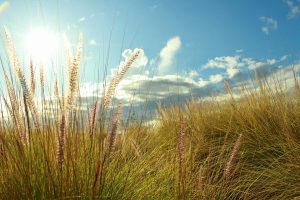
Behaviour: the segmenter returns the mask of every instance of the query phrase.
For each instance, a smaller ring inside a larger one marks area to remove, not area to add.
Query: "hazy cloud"
[[[288,16],[287,14],[288,19],[290,19],[294,18],[298,15],[300,14],[300,9],[299,5],[297,5],[291,0],[287,0],[286,3],[288,6],[290,10],[289,11]]]
[[[277,30],[278,26],[278,22],[274,19],[270,17],[262,16],[261,15],[260,19],[264,24],[265,25],[261,27],[261,31],[267,35],[268,35],[271,30],[273,30],[271,31]]]
[[[239,49],[235,51],[235,53],[239,53],[237,54],[242,53],[244,52],[244,49]]]

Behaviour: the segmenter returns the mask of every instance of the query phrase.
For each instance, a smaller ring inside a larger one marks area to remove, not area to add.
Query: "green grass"
[[[57,103],[59,97],[53,97],[53,102],[58,110],[53,109],[54,120],[46,121],[50,112],[34,112],[27,105],[25,95],[19,95],[17,83],[11,83],[17,102],[11,102],[12,98],[3,96],[7,102],[6,107],[12,109],[12,105],[19,105],[21,130],[16,125],[15,111],[8,118],[12,125],[1,117],[0,136],[0,199],[194,199],[295,199],[300,196],[300,94],[297,79],[292,94],[280,89],[282,87],[271,87],[260,79],[256,79],[261,86],[257,91],[249,90],[241,90],[239,99],[233,97],[221,101],[213,100],[192,100],[183,105],[157,109],[159,120],[154,128],[135,122],[119,129],[120,134],[116,134],[120,118],[116,114],[110,119],[104,119],[104,108],[100,105],[99,111],[94,107],[97,124],[87,123],[88,119],[80,114],[80,110],[64,108],[63,98],[59,99],[62,105]],[[20,134],[23,130],[28,137],[27,144]],[[40,127],[36,127],[32,119],[42,122]],[[230,97],[232,93],[229,85],[225,83]],[[73,87],[72,96],[76,92]]]

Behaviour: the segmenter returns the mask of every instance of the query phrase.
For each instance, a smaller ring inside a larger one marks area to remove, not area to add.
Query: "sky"
[[[51,1],[41,0],[13,0],[9,1],[1,1],[0,12],[0,27],[7,26],[13,36],[20,58],[26,64],[30,56],[35,53],[39,57],[44,56],[43,61],[37,59],[36,63],[43,62],[48,63],[46,68],[50,77],[64,70],[62,36],[65,35],[73,48],[77,44],[79,32],[84,34],[84,60],[82,65],[81,88],[81,95],[87,98],[100,94],[102,90],[103,76],[107,68],[107,79],[113,76],[118,66],[128,59],[139,48],[143,53],[118,88],[117,99],[128,102],[133,99],[137,102],[166,100],[173,96],[183,100],[192,96],[204,97],[211,95],[212,91],[222,92],[220,88],[224,79],[234,86],[240,85],[250,80],[254,72],[263,71],[268,76],[281,74],[282,78],[291,79],[289,73],[292,65],[299,69],[300,53],[300,0],[274,0],[270,1],[252,0],[192,0],[188,1],[172,0],[57,0]],[[41,32],[49,38],[38,38]],[[1,57],[6,56],[2,48],[0,52]],[[48,50],[38,48],[49,45]],[[40,55],[41,52],[47,52],[47,55]],[[61,80],[65,76],[60,74]]]

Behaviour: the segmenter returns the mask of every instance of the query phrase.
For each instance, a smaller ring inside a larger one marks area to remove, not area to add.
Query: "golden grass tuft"
[[[256,76],[257,90],[241,88],[238,99],[228,83],[224,81],[224,91],[228,93],[229,98],[220,101],[215,98],[207,99],[193,99],[182,105],[173,105],[168,107],[158,106],[158,122],[155,127],[134,119],[137,115],[129,115],[127,120],[121,113],[127,108],[119,103],[116,109],[112,106],[111,112],[107,109],[112,103],[118,85],[140,54],[138,50],[121,66],[109,85],[102,99],[96,98],[89,115],[83,111],[84,105],[89,108],[90,102],[82,100],[76,101],[78,91],[80,64],[82,52],[82,37],[74,59],[68,49],[67,64],[69,78],[66,99],[62,81],[60,92],[57,78],[52,85],[55,97],[46,100],[44,89],[48,88],[43,68],[40,71],[40,82],[42,101],[42,106],[35,106],[34,95],[38,88],[35,82],[34,66],[30,65],[30,85],[27,85],[23,69],[20,65],[9,32],[5,29],[5,42],[11,66],[14,70],[14,74],[9,74],[1,60],[6,91],[1,90],[0,151],[0,199],[297,199],[300,195],[300,121],[299,76],[294,68],[293,75],[295,86],[288,91],[283,90],[276,80],[268,85],[269,80]],[[38,128],[36,121],[41,122],[42,129]],[[5,117],[3,106],[10,116]],[[57,100],[60,106],[58,107],[53,99]]]
[[[77,49],[76,54],[69,66],[69,87],[67,97],[67,110],[71,110],[74,102],[77,90],[79,83],[79,68],[81,60],[82,55],[83,43],[83,36],[81,33],[79,37],[79,42],[77,46]]]

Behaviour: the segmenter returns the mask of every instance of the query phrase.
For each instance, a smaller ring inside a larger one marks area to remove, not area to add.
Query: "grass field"
[[[132,64],[139,55],[138,51],[122,66],[108,85],[103,98],[96,99],[88,116],[81,115],[75,100],[78,92],[79,74],[82,46],[82,39],[80,39],[75,57],[67,57],[69,78],[66,93],[59,91],[58,83],[45,83],[44,74],[35,74],[32,69],[29,77],[25,77],[23,67],[18,60],[10,34],[5,30],[5,45],[10,60],[11,70],[7,64],[2,64],[6,87],[2,94],[2,111],[0,127],[0,199],[279,199],[300,199],[300,91],[297,77],[295,72],[294,84],[289,92],[278,82],[274,81],[272,87],[265,79],[256,77],[256,81],[259,86],[256,90],[241,87],[239,98],[235,98],[229,85],[225,82],[229,98],[220,101],[213,98],[209,100],[194,99],[187,101],[185,105],[165,108],[158,106],[157,111],[159,119],[154,127],[135,122],[125,126],[122,119],[122,105],[112,106],[114,95],[117,87]],[[45,88],[45,84],[54,89],[52,99],[39,102],[35,99],[37,88]],[[106,111],[114,114],[107,118]]]

